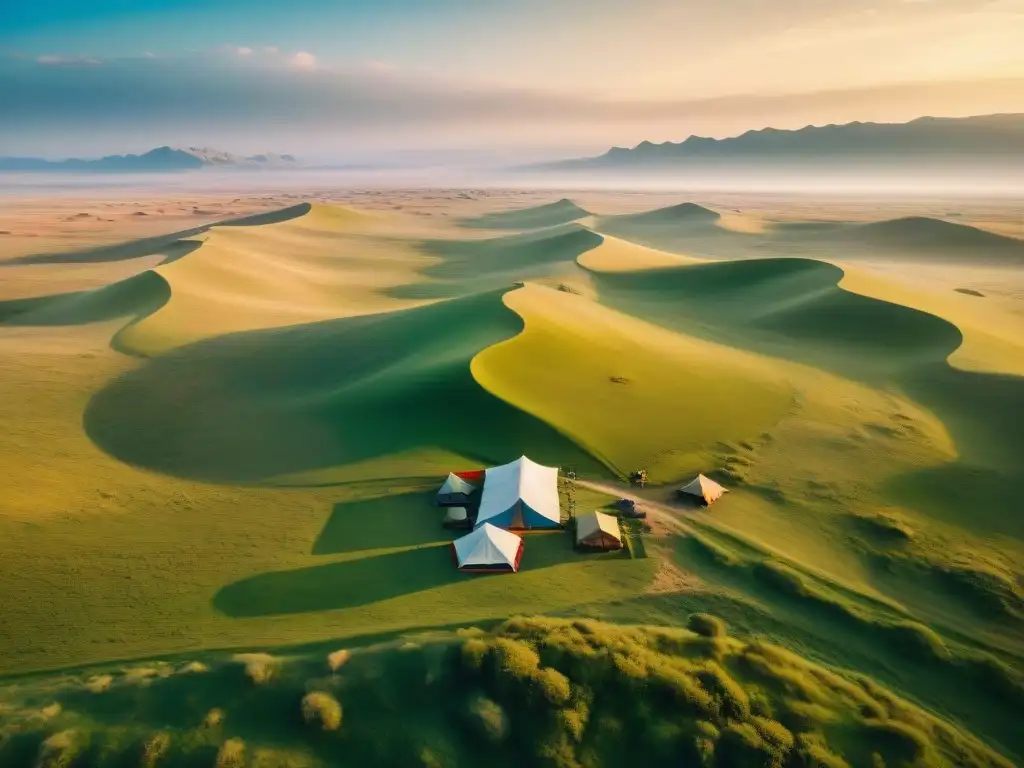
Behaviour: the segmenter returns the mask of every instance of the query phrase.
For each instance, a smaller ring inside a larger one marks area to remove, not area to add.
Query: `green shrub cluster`
[[[205,671],[155,677],[142,687],[125,673],[97,692],[89,672],[78,681],[41,681],[39,690],[19,685],[24,707],[12,705],[14,693],[0,689],[0,765],[171,768],[190,766],[319,768],[372,765],[451,766],[487,764],[499,768],[528,765],[575,768],[629,765],[719,768],[848,768],[862,765],[1007,767],[1011,764],[973,738],[865,678],[842,676],[768,642],[731,638],[719,618],[698,613],[689,619],[689,629],[621,626],[586,620],[513,618],[488,631],[460,632],[414,643],[397,642],[354,652],[326,677],[322,654],[268,660],[263,655],[211,661]],[[916,627],[899,628],[901,641],[938,651]]]

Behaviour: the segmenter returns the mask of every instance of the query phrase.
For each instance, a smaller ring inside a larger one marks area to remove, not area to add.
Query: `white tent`
[[[558,492],[558,469],[538,464],[523,456],[511,463],[486,470],[483,491],[476,526],[488,523],[507,529],[557,528],[561,522],[560,506]]]
[[[445,517],[445,521],[449,523],[455,523],[466,522],[468,515],[467,510],[463,507],[448,507]]]
[[[455,540],[452,545],[457,565],[459,570],[485,572],[517,572],[524,544],[520,536],[486,523],[466,535]]]
[[[678,493],[697,497],[703,500],[706,504],[710,505],[719,499],[727,490],[719,484],[700,473],[695,479],[686,485],[678,489]]]
[[[476,489],[473,485],[453,473],[449,473],[448,477],[438,492],[437,497],[437,503],[442,506],[449,505],[464,505],[470,498]]]
[[[615,516],[595,511],[578,516],[577,521],[577,530],[576,541],[578,546],[608,550],[622,548],[622,536],[618,520]]]

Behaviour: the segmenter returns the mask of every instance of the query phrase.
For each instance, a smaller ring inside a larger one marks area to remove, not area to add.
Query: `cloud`
[[[313,54],[303,51],[299,51],[292,56],[291,59],[292,64],[296,67],[303,70],[315,70],[317,65],[316,58]]]
[[[53,55],[43,55],[36,58],[38,64],[49,66],[96,66],[102,62],[98,59],[93,57],[79,56]]]
[[[388,72],[366,66],[340,72],[318,66],[312,54],[301,52],[275,60],[254,56],[243,65],[235,59],[208,57],[105,59],[100,66],[54,66],[77,61],[64,56],[43,62],[0,57],[0,93],[4,94],[4,118],[0,123],[0,140],[8,153],[32,153],[46,135],[50,141],[71,147],[88,136],[101,151],[124,151],[117,136],[136,135],[139,141],[170,143],[217,143],[217,137],[245,135],[286,152],[298,142],[356,146],[357,141],[397,147],[422,147],[440,143],[485,142],[497,146],[527,139],[535,145],[586,141],[598,146],[649,140],[681,140],[693,132],[720,136],[769,125],[782,128],[857,120],[895,121],[930,113],[955,115],[1024,110],[1024,79],[929,83],[770,96],[730,96],[699,100],[601,99],[578,93],[552,93],[418,79],[408,71]]]
[[[238,47],[235,51],[236,55],[245,57],[248,56],[252,56],[253,50],[251,47],[244,46]]]
[[[280,51],[277,46],[264,46],[261,50],[262,54],[273,56],[279,55]]]

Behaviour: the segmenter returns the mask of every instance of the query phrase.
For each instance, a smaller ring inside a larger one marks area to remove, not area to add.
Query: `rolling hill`
[[[1011,766],[1024,758],[1018,714],[1024,704],[1024,523],[1010,511],[1024,505],[1024,337],[1014,301],[901,277],[904,260],[957,282],[978,263],[998,263],[1003,284],[1020,285],[1013,238],[928,217],[826,222],[765,222],[763,229],[730,230],[722,213],[692,202],[629,214],[594,216],[568,199],[549,204],[424,223],[413,216],[317,204],[119,246],[0,263],[3,281],[53,288],[0,302],[1,537],[0,763],[299,765],[333,767],[352,757],[380,764],[446,765],[494,751],[508,764],[619,765],[630,751],[659,766],[697,758],[720,764]],[[473,576],[455,571],[433,493],[447,471],[492,466],[525,454],[576,475],[560,492],[564,508],[611,510],[616,497],[629,496],[648,514],[646,525],[630,523],[626,552],[584,554],[562,532],[526,536],[522,571],[514,576]],[[701,471],[731,491],[708,510],[678,501],[673,489]],[[90,291],[60,289],[67,264],[118,277]],[[644,490],[622,482],[638,466],[650,471]],[[742,250],[743,258],[701,257],[718,248]]]

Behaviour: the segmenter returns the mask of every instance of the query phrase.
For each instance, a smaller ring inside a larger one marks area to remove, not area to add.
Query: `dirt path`
[[[686,523],[680,510],[671,506],[640,497],[621,486],[610,483],[606,483],[577,479],[577,485],[592,490],[631,500],[636,504],[636,508],[647,513],[647,521],[651,528],[651,532],[656,536],[660,536],[670,533],[689,533],[693,530]]]

